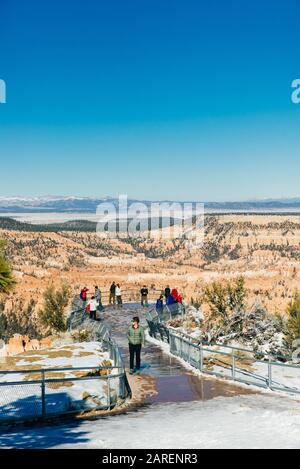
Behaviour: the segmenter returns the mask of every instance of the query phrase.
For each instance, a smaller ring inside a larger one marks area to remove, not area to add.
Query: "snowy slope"
[[[90,422],[79,422],[52,427],[51,426],[36,428],[0,432],[0,448],[92,448],[188,448],[300,448],[300,404],[290,399],[263,395],[246,395],[227,398],[222,397],[207,401],[198,401],[185,403],[153,406],[149,408],[142,408],[137,412]]]

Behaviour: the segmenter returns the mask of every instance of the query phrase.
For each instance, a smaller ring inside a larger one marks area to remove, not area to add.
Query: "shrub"
[[[65,314],[65,309],[69,303],[70,293],[70,288],[64,283],[59,290],[55,290],[54,285],[52,284],[44,291],[44,306],[39,315],[41,323],[45,326],[56,332],[62,332],[66,330],[67,326]]]
[[[84,342],[88,341],[90,334],[90,332],[84,329],[83,329],[76,331],[72,332],[72,334],[71,335],[74,342]]]
[[[220,317],[224,320],[228,318],[230,313],[241,311],[245,306],[244,302],[247,294],[244,283],[244,278],[240,276],[232,282],[214,282],[206,287],[204,291],[204,300],[208,303],[210,310],[212,319],[216,319]]]
[[[239,276],[236,280],[233,281],[233,283],[228,283],[227,286],[227,291],[229,307],[231,311],[241,311],[245,306],[244,302],[246,297],[245,280],[243,276]]]
[[[300,339],[300,292],[296,291],[292,300],[289,304],[287,310],[288,315],[287,324],[286,341],[289,346],[291,346],[295,340]]]

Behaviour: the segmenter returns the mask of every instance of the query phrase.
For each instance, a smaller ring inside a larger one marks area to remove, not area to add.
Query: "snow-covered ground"
[[[45,369],[56,368],[55,372],[46,372],[45,379],[73,378],[87,376],[90,370],[59,371],[62,368],[98,367],[105,364],[113,367],[113,363],[109,358],[109,354],[101,350],[101,344],[97,342],[84,342],[86,343],[71,344],[31,353],[25,353],[14,357],[15,362],[14,369],[18,370],[33,370],[33,373],[16,373],[10,374],[0,373],[0,383],[16,381],[21,383],[19,385],[9,386],[0,386],[0,403],[1,413],[0,418],[31,417],[40,416],[42,407],[40,384],[24,384],[29,381],[41,379],[41,374],[34,370],[40,368]],[[86,410],[100,408],[107,404],[107,380],[100,377],[94,380],[89,379],[65,382],[61,381],[46,384],[46,410],[48,414],[54,414],[76,410]],[[118,378],[111,378],[111,398],[116,399],[116,392],[119,382]],[[117,374],[117,369],[113,369],[112,374]]]
[[[300,403],[283,397],[263,395],[246,395],[233,397],[221,397],[206,401],[197,401],[147,407],[130,414],[120,415],[95,421],[76,422],[69,424],[8,431],[0,430],[0,448],[127,448],[222,448],[300,448]]]

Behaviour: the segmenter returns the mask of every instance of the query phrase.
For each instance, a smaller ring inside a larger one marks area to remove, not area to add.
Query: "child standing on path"
[[[90,318],[90,319],[95,320],[97,320],[96,315],[97,309],[99,305],[99,304],[96,299],[95,296],[92,296],[91,300],[89,301],[87,306],[89,310]]]

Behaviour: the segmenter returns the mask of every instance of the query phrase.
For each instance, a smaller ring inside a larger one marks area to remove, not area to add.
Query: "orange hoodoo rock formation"
[[[52,342],[51,337],[45,338],[40,341],[36,339],[31,339],[27,336],[23,336],[19,334],[15,334],[9,341],[5,346],[2,352],[1,356],[11,356],[19,354],[27,351],[38,350],[45,348],[50,347]]]

